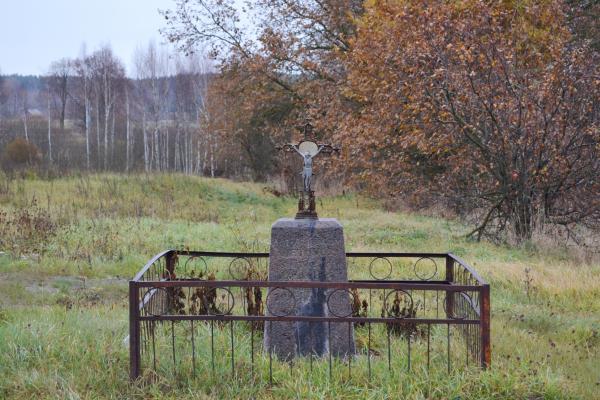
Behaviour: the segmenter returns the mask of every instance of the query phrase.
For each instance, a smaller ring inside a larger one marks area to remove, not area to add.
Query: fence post
[[[446,255],[446,270],[445,279],[449,285],[454,282],[454,259],[450,255]],[[453,310],[454,308],[454,298],[455,292],[450,292],[446,291],[446,297],[445,301],[446,309],[446,315],[449,319],[454,316]]]
[[[489,368],[491,364],[491,348],[490,319],[490,287],[488,283],[481,286],[480,297],[480,312],[481,356],[481,366],[485,369]]]
[[[135,380],[139,377],[140,373],[141,360],[140,349],[140,331],[139,308],[139,303],[138,288],[135,281],[130,281],[129,284],[129,348],[130,356],[130,379]]]

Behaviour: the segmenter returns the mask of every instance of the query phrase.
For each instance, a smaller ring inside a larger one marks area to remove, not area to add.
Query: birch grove
[[[207,59],[198,55],[183,57],[163,46],[151,42],[135,51],[131,70],[127,71],[125,66],[108,45],[87,54],[84,47],[77,59],[61,59],[51,64],[47,75],[41,78],[13,76],[0,79],[0,134],[0,152],[12,140],[21,137],[39,149],[44,161],[60,169],[81,169],[93,171],[176,171],[188,174],[213,176],[223,175],[226,155],[220,153],[219,137],[207,129],[208,114],[206,98],[211,76],[211,67]],[[18,122],[18,126],[12,127],[12,121]]]

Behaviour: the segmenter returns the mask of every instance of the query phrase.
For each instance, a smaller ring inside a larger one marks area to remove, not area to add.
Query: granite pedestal
[[[342,225],[335,219],[286,219],[277,220],[272,227],[268,281],[324,281],[345,282],[348,278]],[[329,353],[340,358],[354,354],[355,350],[352,325],[346,322],[288,322],[274,321],[265,323],[264,347],[267,351],[271,351],[283,360],[289,360],[298,355],[308,355],[323,356]],[[309,316],[351,316],[350,296],[348,292],[334,289],[270,288],[268,292],[266,314],[278,316],[296,315]]]

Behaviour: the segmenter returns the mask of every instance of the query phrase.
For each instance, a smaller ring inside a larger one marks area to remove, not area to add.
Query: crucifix
[[[313,140],[313,126],[308,122],[298,128],[302,131],[304,137],[299,143],[295,144],[289,143],[277,148],[286,152],[294,152],[300,155],[303,160],[303,168],[302,173],[303,189],[299,194],[298,211],[296,215],[296,219],[305,219],[303,218],[317,219],[318,217],[316,212],[314,191],[312,188],[312,176],[313,158],[320,154],[330,155],[334,153],[339,154],[340,148],[329,144],[319,143]]]

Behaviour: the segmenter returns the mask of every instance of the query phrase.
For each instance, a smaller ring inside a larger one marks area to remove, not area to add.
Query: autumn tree
[[[381,191],[381,181],[391,194],[412,195],[416,200],[441,199],[461,213],[478,215],[477,227],[472,232],[477,238],[511,231],[520,239],[529,238],[536,227],[543,223],[559,224],[569,230],[577,223],[597,224],[600,220],[599,185],[597,174],[599,167],[599,77],[594,73],[595,57],[588,47],[573,44],[566,28],[562,1],[527,1],[523,8],[507,2],[470,1],[437,3],[398,0],[371,3],[361,23],[355,46],[347,61],[351,70],[347,94],[357,106],[346,122],[346,143],[356,143],[353,169],[362,171],[357,175],[366,182],[378,182],[370,189]]]
[[[600,52],[600,0],[567,0],[567,20],[572,31],[577,39],[588,41],[591,48]]]
[[[297,125],[306,117],[311,117],[321,133],[326,124],[332,125],[337,113],[329,113],[331,103],[337,103],[338,87],[345,79],[345,66],[339,55],[350,50],[350,41],[355,32],[354,18],[362,12],[362,0],[314,0],[301,2],[289,0],[259,0],[248,2],[244,13],[235,7],[235,2],[218,0],[177,0],[175,9],[164,12],[168,27],[163,32],[182,52],[193,52],[198,46],[209,48],[221,72],[213,88],[214,95],[208,98],[212,103],[215,131],[227,135],[228,143],[239,143],[245,166],[251,170],[253,179],[263,179],[270,174],[276,161],[273,157],[274,142],[288,138],[295,131],[289,128]],[[257,31],[251,32],[242,28],[241,18],[252,21]],[[217,111],[227,104],[222,113]]]

